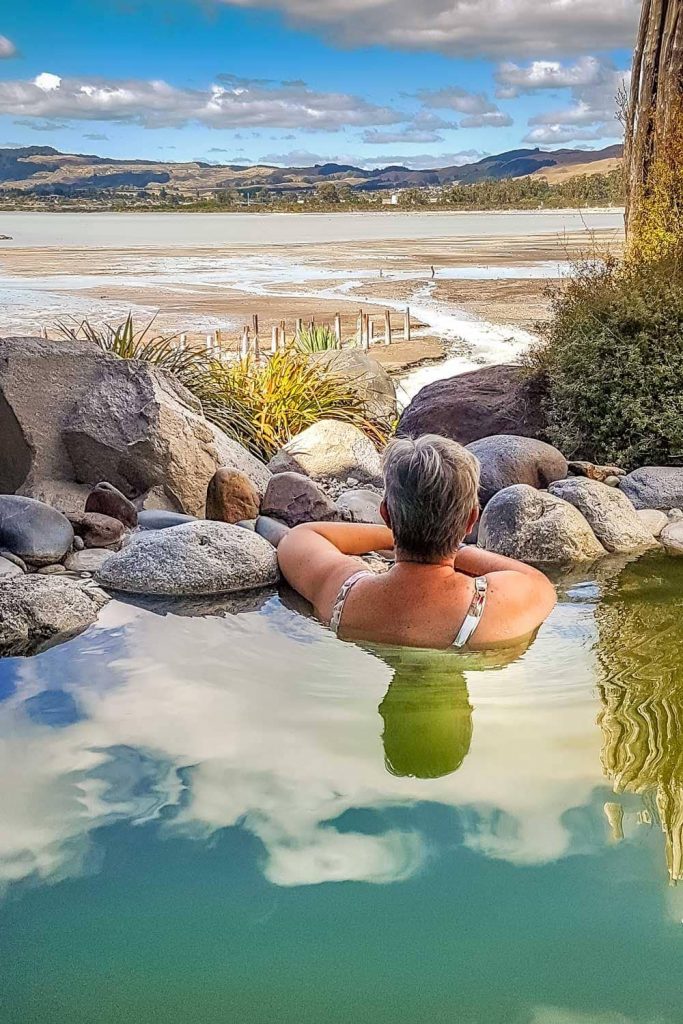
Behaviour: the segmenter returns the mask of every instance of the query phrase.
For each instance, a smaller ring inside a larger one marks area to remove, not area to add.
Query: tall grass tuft
[[[297,350],[304,353],[316,353],[333,350],[337,350],[341,347],[334,331],[327,325],[312,325],[305,327],[296,334],[294,344]]]

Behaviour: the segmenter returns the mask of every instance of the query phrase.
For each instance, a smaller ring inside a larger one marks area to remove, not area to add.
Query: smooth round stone
[[[667,554],[679,557],[683,557],[683,521],[676,521],[666,526],[661,533],[659,539]]]
[[[254,519],[250,519],[242,520],[234,524],[235,525],[240,528],[255,532],[256,528],[256,518]]]
[[[88,572],[92,573],[96,572],[107,558],[111,557],[112,553],[111,549],[97,548],[87,548],[87,549],[75,552],[67,556],[64,563],[66,570],[73,572]]]
[[[0,579],[8,578],[12,576],[19,576],[23,575],[22,569],[12,561],[1,556],[0,557]]]
[[[0,549],[4,549],[17,555],[25,562],[34,566],[49,565],[60,561],[72,546],[74,535],[73,529],[68,519],[60,512],[48,505],[37,500],[16,495],[0,495]]]
[[[658,538],[663,530],[669,524],[669,519],[665,513],[659,510],[653,509],[636,510],[636,514],[647,530],[648,529],[654,538]]]
[[[350,518],[353,522],[378,525],[384,525],[380,510],[382,495],[374,491],[366,489],[344,491],[338,498],[336,504],[340,512]]]
[[[85,511],[105,515],[118,520],[127,528],[132,529],[137,525],[137,512],[132,502],[117,488],[107,482],[100,482],[89,494],[85,504]]]
[[[290,527],[276,519],[266,516],[259,516],[256,521],[255,529],[257,534],[269,542],[273,547],[277,548],[282,539],[290,532]]]
[[[36,570],[38,574],[47,576],[52,575],[62,575],[67,571],[64,565],[60,563],[54,563],[56,564],[46,565]]]
[[[260,496],[256,488],[248,476],[241,471],[221,466],[216,472],[209,483],[207,491],[206,512],[207,520],[226,522],[234,524],[243,520],[255,519],[259,514]]]
[[[82,538],[85,548],[100,548],[107,547],[111,549],[119,549],[126,529],[119,519],[107,515],[94,512],[86,512],[75,515],[68,516],[77,537]]]
[[[148,509],[138,513],[138,527],[142,530],[157,530],[170,528],[198,521],[195,517],[180,513],[162,510]]]

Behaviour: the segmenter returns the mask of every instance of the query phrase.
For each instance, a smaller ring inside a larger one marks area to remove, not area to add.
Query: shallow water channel
[[[255,594],[239,604],[140,607],[112,601],[93,629],[33,659],[0,660],[0,1018],[3,1024],[225,1024],[671,1024],[682,1020],[683,878],[683,562],[655,555],[558,578],[561,602],[529,649],[480,655],[365,649],[339,641],[285,597]]]

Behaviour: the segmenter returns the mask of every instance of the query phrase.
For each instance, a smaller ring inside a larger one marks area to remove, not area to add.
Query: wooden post
[[[278,349],[278,339],[279,329],[277,325],[273,323],[272,327],[271,338],[271,354],[275,354]]]
[[[368,347],[373,346],[375,339],[375,323],[373,318],[369,318],[368,323]]]
[[[179,351],[184,352],[186,349],[187,340],[187,336],[185,333],[181,333],[179,339],[178,347]]]
[[[341,315],[337,312],[334,317],[334,331],[337,343],[340,348],[341,346],[342,340],[341,319]]]
[[[253,339],[253,353],[256,360],[260,360],[260,347],[259,336],[256,332]]]
[[[48,337],[47,328],[42,326],[41,333],[42,338],[47,340]]]
[[[357,328],[357,343],[359,347],[363,347],[363,312],[361,308],[358,315]]]
[[[279,341],[281,349],[284,351],[286,344],[286,321],[282,320],[280,323],[280,337]]]
[[[259,320],[257,314],[253,314],[252,319],[252,327],[254,338],[254,345],[255,351],[258,356],[259,346]]]
[[[210,333],[206,335],[205,345],[207,356],[211,357],[214,345],[213,337]]]
[[[362,314],[361,319],[362,323],[361,330],[361,344],[364,351],[367,351],[369,347],[369,314]]]
[[[249,354],[250,345],[249,332],[250,334],[249,327],[245,325],[242,331],[240,350],[240,355],[242,359],[246,359]]]
[[[391,311],[387,309],[384,315],[385,324],[384,339],[384,345],[391,345],[392,341],[391,312]]]
[[[411,340],[411,330],[410,311],[409,307],[406,307],[404,318],[404,338],[407,342]]]
[[[296,323],[296,336],[297,338],[302,334],[303,330],[303,318],[297,318]]]

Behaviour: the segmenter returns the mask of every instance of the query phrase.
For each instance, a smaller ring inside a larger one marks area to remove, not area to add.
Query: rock
[[[257,519],[241,520],[234,524],[240,528],[255,532],[256,528],[256,523]]]
[[[179,502],[167,494],[163,485],[158,485],[149,489],[141,495],[134,499],[133,504],[137,512],[144,511],[159,511],[182,512]]]
[[[671,508],[668,513],[668,521],[673,522],[683,519],[683,511],[679,508]]]
[[[580,511],[605,549],[610,552],[625,554],[657,546],[652,534],[640,520],[632,504],[621,491],[588,477],[573,477],[550,484],[549,493],[568,502]]]
[[[506,364],[479,369],[430,383],[421,389],[402,413],[397,430],[399,436],[416,436],[433,433],[448,437],[465,445],[482,438],[503,434],[536,438],[543,436],[543,419],[540,409],[540,403],[527,383],[521,366]]]
[[[85,505],[85,512],[96,513],[107,516],[120,521],[127,529],[134,529],[137,525],[137,510],[131,501],[117,488],[107,482],[100,482],[88,495]]]
[[[174,377],[145,362],[118,360],[115,368],[107,364],[103,366],[100,381],[88,390],[65,423],[62,434],[77,477],[84,482],[104,477],[130,497],[161,483],[170,495],[178,501],[183,511],[193,515],[204,515],[207,484],[219,466],[229,465],[262,482],[266,469],[242,447],[229,439],[203,417],[200,404]]]
[[[260,495],[248,477],[240,471],[222,467],[215,472],[208,485],[206,503],[206,516],[208,520],[225,522],[234,524],[242,520],[254,519],[259,515]]]
[[[363,482],[380,483],[382,476],[380,456],[371,442],[360,429],[351,424],[332,420],[321,420],[290,440],[271,460],[268,468],[275,474],[290,472],[300,473],[317,480],[330,477],[336,480],[345,481],[351,475]]]
[[[387,371],[373,358],[364,352],[353,349],[345,349],[340,351],[327,351],[313,354],[310,358],[312,362],[321,363],[329,369],[332,374],[346,380],[353,381],[355,393],[363,400],[365,414],[372,419],[393,420],[397,413],[396,388]]]
[[[195,517],[173,512],[169,512],[162,510],[147,510],[142,512],[138,513],[138,525],[140,530],[158,530],[170,528],[198,521]]]
[[[137,533],[124,549],[106,560],[97,573],[97,580],[108,588],[131,593],[174,596],[229,593],[273,585],[279,580],[276,552],[263,538],[230,524],[196,520],[169,530]]]
[[[83,511],[90,491],[88,486],[70,481],[52,480],[41,480],[31,485],[22,487],[20,493],[49,505],[66,515]]]
[[[262,537],[275,548],[277,548],[282,539],[289,533],[291,528],[279,521],[266,516],[259,516],[256,521],[255,528],[258,535]]]
[[[518,484],[499,491],[489,502],[481,517],[478,541],[480,547],[532,564],[541,565],[563,564],[594,560],[604,555],[605,550],[597,539],[590,526],[578,509],[554,495],[538,490],[526,484]]]
[[[120,547],[125,533],[125,527],[121,521],[108,515],[88,511],[78,514],[67,516],[74,530],[74,534],[83,540],[85,548],[109,548],[115,551]]]
[[[292,527],[306,522],[337,519],[337,508],[333,501],[308,477],[296,472],[284,472],[272,477],[263,500],[261,510],[263,516],[277,519]]]
[[[683,520],[668,524],[662,531],[659,539],[667,554],[680,557],[683,556]]]
[[[263,464],[203,417],[200,404],[172,375],[146,362],[120,359],[89,343],[66,340],[14,337],[0,340],[0,493],[24,490],[43,480],[71,480],[92,485],[105,478],[130,498],[162,484],[185,512],[203,514],[206,487],[215,470],[221,465],[243,470],[263,494],[269,474]]]
[[[632,472],[621,480],[619,486],[637,509],[659,509],[665,511],[683,505],[683,467],[643,467]]]
[[[23,570],[11,560],[0,556],[0,581],[11,576],[19,576],[23,575]]]
[[[525,484],[538,489],[547,488],[550,484],[567,476],[567,461],[557,449],[543,441],[516,435],[496,435],[470,443],[467,447],[478,459],[481,465],[480,501],[483,508],[498,491],[517,484]]]
[[[614,475],[610,475],[605,478],[604,482],[608,487],[618,488],[621,478],[621,477]]]
[[[82,572],[95,573],[101,566],[105,560],[111,556],[111,550],[104,548],[97,548],[93,547],[70,554],[66,557],[64,564],[65,569],[71,572]]]
[[[17,555],[25,562],[34,566],[48,565],[60,561],[71,547],[74,535],[73,529],[67,518],[57,510],[46,504],[30,498],[16,495],[0,495],[0,549],[5,549]]]
[[[643,525],[651,534],[654,538],[658,538],[663,530],[669,523],[669,519],[665,513],[658,510],[650,509],[636,510],[636,514]]]
[[[48,576],[63,575],[67,571],[64,565],[60,563],[56,563],[51,565],[43,566],[35,571],[39,574]]]
[[[82,551],[85,547],[85,543],[82,537],[74,536],[74,540],[72,546],[74,551]]]
[[[110,598],[94,585],[86,588],[81,583],[65,578],[34,574],[0,581],[0,656],[28,656],[71,638],[86,629],[96,618],[99,611]]]
[[[607,483],[608,479],[614,477],[619,478],[626,475],[624,470],[619,467],[612,465],[603,466],[594,464],[586,461],[575,461],[568,462],[568,467],[569,475],[583,477],[600,482]]]
[[[22,572],[27,572],[28,568],[25,562],[17,555],[5,549],[0,549],[0,555],[6,560],[11,562],[21,569]]]
[[[336,501],[337,508],[343,518],[348,519],[353,522],[383,525],[384,523],[380,513],[380,506],[382,502],[382,495],[367,489],[349,490],[342,493]]]

